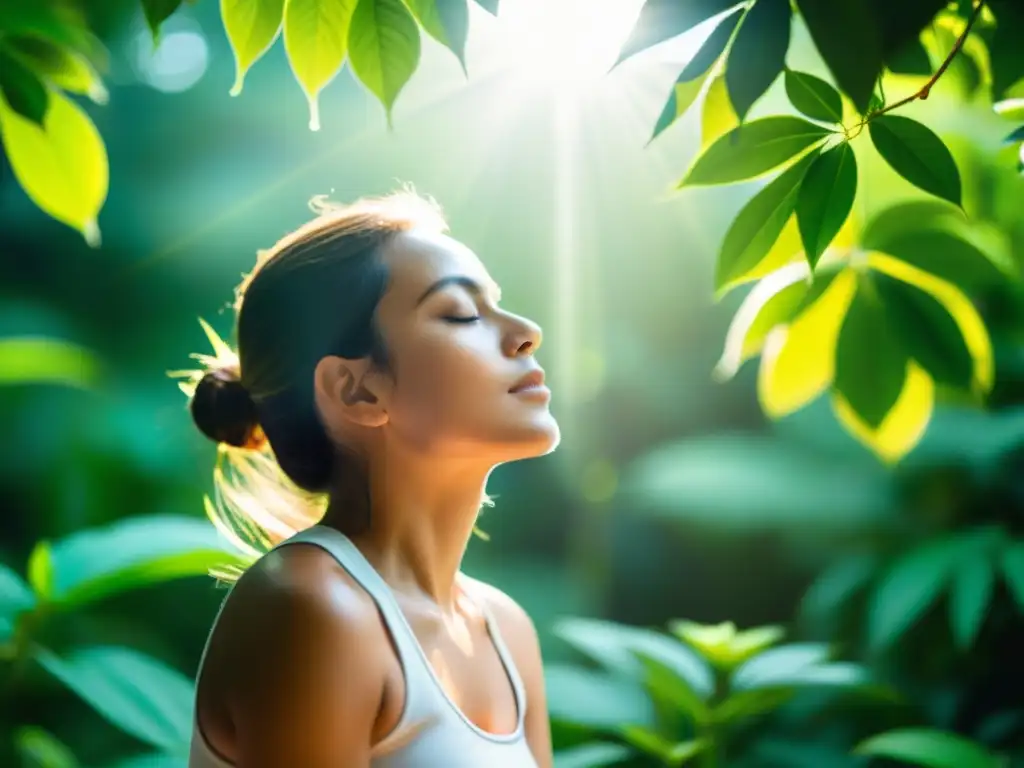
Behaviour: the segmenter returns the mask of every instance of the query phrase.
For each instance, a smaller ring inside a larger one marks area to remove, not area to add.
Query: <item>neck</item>
[[[369,472],[369,527],[349,536],[384,579],[397,591],[426,597],[446,611],[454,610],[457,598],[456,579],[484,497],[486,482],[492,468],[458,462],[447,465],[434,459],[425,461],[420,457],[403,459],[389,456],[387,461],[375,461]],[[354,512],[351,495],[347,499],[334,495],[322,523],[344,531],[351,526],[335,524],[340,520],[350,519]]]

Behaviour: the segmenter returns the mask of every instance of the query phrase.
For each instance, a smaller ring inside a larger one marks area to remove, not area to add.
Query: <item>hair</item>
[[[218,444],[213,498],[204,498],[207,515],[221,534],[242,553],[243,562],[251,562],[278,543],[319,521],[325,511],[328,492],[341,486],[346,498],[369,497],[365,472],[354,457],[332,442],[322,424],[314,401],[313,374],[319,361],[330,354],[352,359],[368,357],[378,369],[389,370],[388,355],[375,322],[376,309],[387,288],[389,274],[379,254],[395,235],[415,228],[446,232],[447,224],[437,203],[406,190],[341,206],[316,196],[309,205],[317,216],[258,255],[256,265],[235,291],[237,353],[201,320],[215,354],[191,356],[202,364],[200,370],[170,373],[188,380],[182,383],[195,424],[202,433]],[[225,580],[235,579],[241,568],[233,567],[214,573]],[[369,522],[352,520],[352,528]]]

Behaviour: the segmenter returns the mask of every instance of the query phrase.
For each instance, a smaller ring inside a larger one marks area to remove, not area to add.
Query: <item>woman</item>
[[[538,326],[498,307],[499,289],[473,252],[445,235],[445,224],[435,206],[407,192],[339,208],[315,200],[318,216],[265,253],[237,291],[237,359],[225,346],[194,380],[190,408],[198,429],[222,445],[216,479],[217,503],[209,505],[214,521],[232,539],[272,545],[235,583],[212,629],[199,671],[190,768],[550,768],[552,761],[540,652],[535,629],[523,610],[500,591],[461,574],[459,566],[485,496],[486,478],[497,464],[550,453],[560,438],[535,356],[542,337]]]

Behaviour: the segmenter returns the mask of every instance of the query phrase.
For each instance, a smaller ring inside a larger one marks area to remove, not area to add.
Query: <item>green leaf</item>
[[[402,0],[360,0],[353,15],[349,38],[351,66],[358,77],[380,100],[385,108],[389,126],[393,106],[398,94],[413,74],[419,62],[420,50],[419,29]]]
[[[639,52],[686,32],[706,20],[737,5],[737,0],[687,0],[683,2],[676,0],[647,0],[630,35],[621,50],[615,66]]]
[[[36,768],[77,768],[78,762],[68,747],[50,733],[38,727],[26,726],[18,729],[14,739],[17,751],[20,755],[24,765]]]
[[[831,123],[841,123],[843,116],[842,97],[831,84],[813,75],[787,69],[785,73],[785,85],[787,96],[793,106],[809,118]]]
[[[720,723],[728,723],[751,718],[776,710],[789,701],[796,692],[792,690],[772,688],[761,690],[749,690],[730,693],[716,708],[714,714],[715,720]]]
[[[791,22],[791,9],[790,0],[756,0],[753,6],[746,12],[728,56],[725,73],[726,84],[731,102],[741,122],[745,119],[752,105],[765,94],[785,68],[785,62],[790,42]]]
[[[40,541],[34,547],[30,554],[27,569],[28,581],[37,597],[42,600],[49,600],[52,596],[54,588],[54,574],[52,550],[50,543],[46,541]]]
[[[994,104],[993,108],[996,113],[1008,119],[1015,120],[1024,118],[1024,98],[1014,98],[1001,101]]]
[[[150,753],[132,757],[119,761],[109,768],[187,768],[187,756],[155,753]]]
[[[753,121],[737,127],[719,138],[699,156],[679,186],[713,185],[733,183],[757,177],[788,161],[827,136],[829,130],[799,118],[788,116],[774,116]]]
[[[868,585],[877,568],[877,555],[858,553],[847,557],[824,571],[811,586],[805,594],[801,603],[800,612],[813,622],[820,622],[831,617],[842,609]]]
[[[1011,144],[1024,141],[1024,126],[1020,126],[1006,137],[1005,142]]]
[[[35,338],[9,338],[0,340],[0,386],[50,383],[82,388],[88,388],[96,382],[99,368],[98,361],[90,352],[76,345],[57,339]]]
[[[872,279],[888,318],[887,335],[897,338],[904,352],[917,361],[937,382],[961,389],[969,389],[974,377],[974,360],[959,327],[944,306],[928,293],[892,277],[875,272]]]
[[[31,587],[14,571],[0,564],[0,618],[13,618],[23,611],[31,609],[35,605],[36,599]]]
[[[1004,552],[1002,558],[1002,572],[1010,593],[1013,597],[1020,611],[1024,613],[1024,542],[1018,542],[1008,547]]]
[[[932,64],[928,52],[918,37],[887,57],[886,65],[891,72],[898,75],[923,76],[927,77],[933,73]]]
[[[700,147],[702,151],[712,144],[723,135],[739,125],[740,121],[733,108],[727,92],[724,74],[718,74],[712,78],[704,97],[701,114],[701,143]]]
[[[655,714],[652,703],[643,689],[636,683],[609,675],[564,664],[552,663],[544,666],[545,686],[548,693],[550,718],[554,721],[617,731],[625,724],[655,725]]]
[[[836,351],[835,376],[835,387],[861,419],[872,428],[878,428],[897,400],[905,382],[908,360],[907,354],[892,334],[885,307],[867,276],[860,276],[859,286],[840,329]]]
[[[59,47],[69,49],[83,55],[92,63],[102,67],[107,64],[107,55],[101,42],[91,33],[81,4],[65,2],[43,2],[39,0],[4,0],[0,5],[0,27],[6,39],[29,37],[43,39]]]
[[[41,127],[49,105],[49,98],[46,88],[35,73],[7,51],[0,47],[0,94],[14,112]]]
[[[690,60],[679,76],[678,81],[687,81],[694,80],[709,73],[714,65],[718,62],[728,46],[738,25],[744,16],[740,11],[743,7],[738,7],[722,18],[714,29]]]
[[[160,27],[178,8],[181,4],[182,0],[142,0],[142,4],[146,20],[154,40],[158,39],[159,35]]]
[[[79,649],[62,658],[44,649],[37,651],[36,660],[51,674],[80,697],[113,725],[151,745],[166,751],[187,754],[192,731],[193,685],[185,676],[159,661],[126,648],[109,646]]]
[[[206,520],[169,516],[143,516],[124,519],[110,525],[78,532],[54,544],[52,550],[54,578],[52,600],[69,605],[78,605],[149,584],[189,576],[206,575],[212,568],[241,564],[240,556],[229,551],[225,542]]]
[[[812,153],[793,165],[753,196],[734,219],[725,236],[716,264],[715,289],[721,290],[758,266],[768,254],[792,214],[796,210],[798,196],[805,174],[815,161],[815,157]]]
[[[897,560],[881,580],[874,591],[868,608],[868,643],[877,650],[889,645],[897,639],[928,610],[947,584],[956,564],[957,550],[948,540],[939,540],[919,547]]]
[[[99,133],[86,114],[74,103],[58,92],[50,92],[50,102],[43,128],[15,113],[0,97],[0,133],[9,163],[18,182],[35,204],[52,217],[80,231],[90,245],[98,245],[100,236],[97,219],[107,195],[109,175],[106,151]]]
[[[221,16],[234,57],[236,68],[235,80],[229,94],[236,96],[242,92],[245,76],[248,71],[274,43],[282,26],[285,4],[285,0],[220,0]]]
[[[891,759],[929,768],[1000,768],[1002,762],[980,745],[954,734],[936,730],[908,728],[885,732],[861,742],[854,750],[858,754]]]
[[[826,645],[817,643],[805,643],[803,644],[792,644],[766,650],[738,667],[731,678],[731,685],[734,690],[744,690],[784,684],[797,672],[806,668],[819,665],[827,661],[830,654],[829,649]]]
[[[4,44],[9,54],[17,58],[41,77],[54,86],[69,92],[87,95],[96,104],[105,104],[108,99],[108,93],[97,71],[86,57],[70,49],[56,45],[42,38],[24,37],[7,39]]]
[[[475,0],[476,4],[494,16],[498,16],[499,6],[499,0]]]
[[[669,666],[654,658],[646,657],[640,652],[640,660],[647,672],[645,687],[656,700],[666,703],[676,711],[686,714],[696,722],[701,723],[707,722],[710,715],[707,704],[704,699],[683,676]]]
[[[410,9],[423,28],[436,40],[453,52],[466,71],[465,51],[469,25],[469,10],[467,0],[406,0]]]
[[[689,740],[675,743],[663,737],[652,729],[639,726],[626,726],[620,730],[623,738],[640,751],[653,756],[670,766],[683,766],[705,749],[707,743],[703,740]]]
[[[319,94],[337,74],[341,68],[350,44],[350,27],[358,0],[286,0],[284,8],[283,25],[284,44],[291,68],[307,97],[310,113],[309,128],[314,131],[320,129]]]
[[[856,158],[849,143],[844,142],[817,156],[803,178],[796,200],[796,214],[802,242],[806,257],[812,269],[845,223],[851,213],[856,195],[858,178]]]
[[[561,750],[554,753],[554,768],[602,768],[620,763],[633,754],[632,750],[623,745],[607,742],[592,742]]]
[[[983,624],[994,589],[995,574],[987,553],[979,553],[979,556],[967,557],[956,569],[951,586],[950,599],[950,619],[954,638],[960,648],[967,650],[972,647]]]
[[[958,206],[962,205],[961,179],[956,163],[946,146],[936,134],[919,122],[902,116],[887,114],[876,117],[869,122],[869,133],[876,149],[894,171],[912,184],[923,190]]]
[[[883,53],[880,27],[864,3],[857,0],[797,0],[797,4],[814,43],[841,90],[846,93],[862,113],[866,111],[876,82],[883,69]]]

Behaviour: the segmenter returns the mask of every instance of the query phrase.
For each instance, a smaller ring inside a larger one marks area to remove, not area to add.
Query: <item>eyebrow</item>
[[[480,297],[485,294],[485,290],[478,282],[467,276],[461,275],[450,275],[442,278],[433,283],[420,297],[415,305],[420,306],[431,296],[441,290],[452,285],[460,286],[476,296]],[[500,290],[493,286],[492,290],[495,295],[496,300],[500,300]]]

